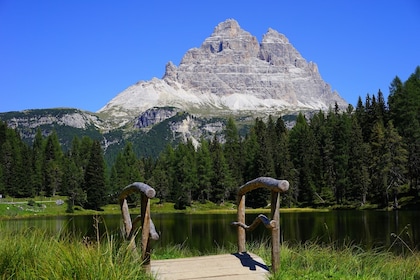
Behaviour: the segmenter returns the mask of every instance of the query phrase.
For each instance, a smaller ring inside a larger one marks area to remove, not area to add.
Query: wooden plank
[[[186,258],[163,260],[151,260],[151,273],[159,280],[170,280],[213,279],[217,280],[226,279],[250,280],[267,279],[269,274],[269,270],[262,259],[256,255],[251,253],[238,253],[234,254],[229,254]]]

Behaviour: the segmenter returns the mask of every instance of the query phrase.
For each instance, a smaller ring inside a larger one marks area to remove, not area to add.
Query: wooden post
[[[142,199],[141,206],[142,234],[141,241],[142,257],[143,265],[146,271],[150,273],[150,246],[149,242],[150,228],[150,207],[149,198],[145,195],[142,192],[141,199]]]
[[[124,198],[121,202],[121,205],[120,205],[122,213],[123,220],[125,232],[125,238],[128,238],[131,232],[132,228],[132,223],[131,219],[127,202],[128,201]]]
[[[246,183],[239,188],[237,195],[237,222],[233,222],[232,225],[238,226],[238,253],[246,252],[245,244],[246,242],[246,237],[245,230],[252,230],[262,222],[265,226],[265,227],[271,230],[272,238],[271,250],[272,264],[272,271],[275,272],[279,271],[280,267],[280,213],[279,215],[280,207],[280,194],[287,191],[289,188],[289,182],[285,180],[279,180],[269,177],[260,177]],[[245,223],[245,195],[246,193],[259,188],[265,188],[271,191],[271,221],[263,215],[259,215],[249,227]]]
[[[271,216],[274,223],[271,223],[275,226],[272,229],[272,253],[271,251],[272,259],[272,269],[274,273],[280,270],[280,213],[279,215],[280,208],[280,193],[278,192],[271,191]]]
[[[238,202],[237,217],[237,221],[241,223],[245,224],[245,195],[238,195]],[[245,230],[243,227],[239,226],[237,227],[238,239],[238,251],[239,253],[246,252],[246,246],[245,248],[246,240],[246,235]]]
[[[160,238],[151,219],[150,212],[150,201],[149,199],[154,197],[156,193],[154,189],[148,185],[140,182],[134,182],[123,189],[119,197],[119,201],[121,209],[124,226],[124,231],[125,238],[129,240],[131,249],[135,249],[135,227],[140,220],[142,229],[141,237],[141,241],[142,263],[146,271],[150,272],[150,238],[156,240]],[[141,209],[140,216],[135,218],[133,223],[130,216],[126,197],[135,192],[139,192],[141,195]]]

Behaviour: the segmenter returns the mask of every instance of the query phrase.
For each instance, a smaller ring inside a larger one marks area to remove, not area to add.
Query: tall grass
[[[68,236],[51,236],[47,232],[37,229],[29,229],[17,232],[7,231],[0,228],[0,279],[104,279],[108,280],[117,279],[153,279],[145,273],[141,266],[139,258],[134,256],[125,243],[118,242],[110,235],[107,241],[100,244],[81,238],[80,239]]]
[[[339,248],[335,246],[323,246],[312,243],[290,246],[283,244],[281,251],[281,269],[272,279],[370,279],[420,279],[420,255],[417,253],[405,256],[396,255],[389,252],[383,251],[370,250],[366,251],[355,245],[349,245]]]
[[[129,279],[153,279],[142,269],[139,254],[133,254],[127,243],[108,235],[101,238],[97,236],[92,240],[81,237],[54,235],[38,229],[29,229],[16,231],[0,228],[0,279],[96,279],[100,280]],[[405,279],[420,280],[420,253],[413,251],[404,256],[394,254],[385,250],[364,250],[355,245],[346,245],[338,247],[333,244],[327,245],[319,245],[309,242],[304,244],[290,244],[284,243],[281,247],[281,262],[279,272],[274,275],[269,275],[270,279]],[[195,256],[198,255],[232,253],[236,251],[236,245],[232,244],[224,246],[215,245],[213,250],[206,252],[200,252],[190,249],[183,244],[178,244],[152,250],[152,260]],[[247,244],[248,251],[252,252],[263,258],[269,267],[271,260],[270,242],[266,241]]]

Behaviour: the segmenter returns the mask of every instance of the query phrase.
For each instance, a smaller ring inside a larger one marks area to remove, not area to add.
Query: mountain
[[[140,114],[151,108],[171,106],[201,116],[265,114],[273,114],[277,115],[292,112],[314,110],[327,110],[336,103],[341,107],[347,107],[347,102],[325,82],[321,78],[316,64],[312,62],[307,62],[292,45],[285,36],[270,28],[263,37],[261,43],[250,33],[240,28],[239,24],[234,19],[230,19],[217,25],[210,37],[205,40],[200,47],[188,50],[182,59],[178,67],[171,62],[166,65],[166,70],[162,79],[155,78],[149,81],[141,81],[129,87],[114,98],[97,112],[113,119],[115,124],[124,125]]]
[[[74,136],[89,136],[95,139],[101,139],[108,156],[112,158],[123,146],[126,141],[133,142],[138,155],[155,155],[169,143],[175,143],[191,138],[195,144],[202,136],[210,137],[223,130],[227,117],[234,117],[239,125],[239,129],[245,129],[258,117],[296,115],[297,112],[310,112],[328,109],[336,104],[343,109],[349,104],[322,79],[315,63],[306,61],[292,45],[285,36],[272,29],[268,29],[260,44],[255,36],[240,28],[239,24],[233,19],[229,19],[216,26],[210,37],[206,38],[200,47],[188,50],[177,67],[168,61],[164,76],[160,79],[138,82],[117,95],[96,113],[66,108],[30,110],[15,112],[0,113],[0,120],[7,122],[9,126],[19,129],[23,138],[31,142],[38,128],[42,130],[44,135],[48,135],[53,129],[57,131],[61,143],[68,147]]]

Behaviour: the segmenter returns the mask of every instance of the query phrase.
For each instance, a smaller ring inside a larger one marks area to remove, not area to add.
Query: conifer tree
[[[293,182],[292,176],[292,172],[293,166],[290,156],[289,149],[289,138],[288,131],[282,118],[280,116],[276,122],[277,143],[274,143],[275,148],[274,155],[274,159],[276,178],[281,179],[285,179],[290,182],[288,183]],[[291,207],[292,197],[292,192],[286,192],[286,194],[282,196],[289,207]]]
[[[156,197],[160,198],[161,202],[169,200],[175,201],[175,196],[174,183],[175,179],[174,177],[175,169],[174,171],[175,157],[174,150],[171,145],[167,145],[164,151],[160,155],[157,161],[155,168],[152,173],[152,177],[150,180],[150,184],[155,187],[157,192]]]
[[[270,138],[270,134],[275,136],[275,131],[274,124],[271,119],[270,125],[271,131],[272,129],[272,134],[269,131],[267,126],[261,119],[257,118],[255,122],[255,132],[258,144],[255,156],[255,171],[256,177],[275,177],[275,171],[274,156],[273,158],[274,151],[271,139]],[[270,196],[270,192],[266,189],[260,188],[250,192],[247,196],[246,203],[247,206],[255,208],[263,207],[267,205]]]
[[[215,136],[212,141],[210,145],[210,152],[212,157],[213,169],[212,186],[211,201],[218,203],[223,203],[230,195],[233,188],[233,183],[230,172],[229,167],[224,155],[222,147],[216,136]]]
[[[110,181],[111,185],[111,192],[114,200],[116,199],[122,189],[126,186],[134,182],[144,182],[144,177],[143,175],[144,171],[143,164],[136,156],[134,152],[132,142],[127,142],[122,151],[118,154],[114,164],[112,168]]]
[[[195,149],[190,139],[185,143],[180,143],[175,151],[175,181],[174,181],[176,192],[175,209],[185,209],[185,207],[191,205],[192,197],[195,196],[197,189],[197,169],[195,155]]]
[[[291,157],[293,161],[294,168],[296,171],[297,180],[294,184],[294,188],[296,188],[298,202],[304,205],[312,205],[314,201],[315,189],[313,168],[315,164],[317,149],[314,149],[316,142],[313,133],[310,129],[304,116],[300,113],[297,118],[295,126],[291,130],[289,135],[290,145],[289,143]]]
[[[409,155],[408,168],[408,175],[413,196],[419,198],[420,180],[420,114],[418,113],[420,110],[420,66],[418,66],[408,79],[403,84],[397,76],[392,82],[390,88],[390,94],[388,99],[388,103],[391,119],[395,127],[403,138],[406,144]]]
[[[18,188],[18,197],[32,198],[36,195],[35,189],[32,183],[33,173],[33,169],[31,168],[32,160],[32,152],[29,146],[22,141],[20,141],[21,157],[21,161],[19,169],[19,173],[20,178]]]
[[[333,155],[335,175],[336,175],[335,188],[335,195],[337,204],[344,204],[347,190],[349,188],[350,184],[349,178],[347,174],[348,167],[349,153],[349,142],[351,127],[351,122],[349,116],[345,113],[341,114],[335,113],[336,122],[333,126],[333,134],[334,150]]]
[[[235,122],[231,116],[226,124],[225,135],[225,142],[223,146],[224,154],[226,158],[228,164],[233,178],[234,184],[239,186],[243,184],[242,171],[243,167],[243,163],[241,159],[241,144],[239,135],[237,127]]]
[[[280,116],[276,122],[275,129],[276,137],[276,141],[273,143],[274,147],[273,156],[275,168],[275,173],[277,178],[289,178],[292,167],[289,151],[288,142],[289,141],[288,136],[288,131],[284,122]]]
[[[35,136],[32,147],[32,162],[31,164],[33,172],[32,175],[32,184],[34,188],[36,195],[40,195],[40,193],[43,188],[43,164],[44,160],[45,142],[40,129],[38,129],[35,135]]]
[[[210,200],[211,194],[211,181],[213,177],[212,160],[209,148],[209,143],[206,139],[201,139],[200,143],[200,147],[198,148],[197,155],[197,168],[198,178],[199,198],[201,201]]]
[[[315,174],[314,181],[316,185],[315,201],[324,205],[332,204],[335,200],[334,193],[336,179],[334,167],[334,144],[331,125],[332,121],[331,120],[333,114],[333,120],[335,116],[331,110],[327,119],[324,112],[320,111],[312,117],[310,121],[310,127],[313,132],[316,143],[316,147],[318,150],[318,157],[316,157],[316,163],[314,167],[314,172]]]
[[[406,165],[408,160],[408,152],[406,149],[401,137],[396,130],[390,121],[385,133],[385,149],[389,154],[389,166],[387,178],[387,182],[388,184],[386,190],[387,202],[392,204],[395,209],[399,208],[398,207],[398,195],[400,187],[404,185],[407,181],[406,177],[407,171]]]
[[[84,180],[83,188],[86,193],[86,202],[83,206],[88,209],[99,210],[108,202],[107,195],[108,194],[107,190],[105,174],[105,163],[103,157],[103,152],[99,141],[95,140],[92,145],[88,162],[85,173]]]
[[[251,127],[250,131],[249,132],[246,136],[243,144],[244,154],[244,163],[243,174],[244,182],[247,182],[254,179],[258,177],[258,170],[256,160],[257,154],[259,149],[259,145],[258,140],[255,129],[255,127]]]
[[[44,194],[47,196],[55,196],[57,191],[59,193],[62,182],[63,167],[62,164],[63,155],[57,134],[54,130],[47,138],[45,149],[43,169],[44,187]]]
[[[157,159],[154,169],[153,169],[151,178],[149,179],[147,183],[153,187],[156,191],[156,197],[159,198],[161,203],[162,203],[170,199],[170,185],[169,181],[171,180],[168,175],[166,167],[167,166],[163,163],[165,162],[162,155]]]
[[[26,195],[32,196],[31,192],[25,188],[31,188],[31,182],[30,153],[27,146],[22,141],[18,131],[14,129],[6,128],[5,133],[5,138],[1,147],[1,162],[3,166],[2,174],[3,180],[3,186],[5,194],[14,197],[22,197]]]
[[[364,205],[367,201],[367,193],[370,185],[369,166],[368,164],[369,160],[370,149],[368,144],[364,143],[362,130],[359,124],[356,116],[351,117],[352,125],[350,137],[349,142],[349,160],[347,176],[350,178],[351,182],[348,189],[347,198],[350,201],[356,202],[358,205],[356,206]]]
[[[255,124],[255,131],[257,138],[258,143],[259,143],[255,159],[256,163],[256,169],[257,177],[263,176],[274,177],[275,175],[273,152],[272,142],[270,140],[270,134],[266,125],[261,119],[257,118]],[[271,124],[271,128],[274,134],[274,126],[275,125]]]
[[[386,199],[386,191],[388,184],[388,171],[390,167],[390,157],[389,150],[386,149],[385,128],[382,122],[378,122],[374,124],[371,136],[370,144],[371,146],[371,154],[372,154],[370,166],[371,187],[369,193],[373,202],[373,203],[377,203],[381,206],[385,206],[387,202]]]
[[[76,163],[70,155],[71,154],[67,154],[64,158],[63,163],[63,182],[62,195],[67,195],[67,212],[73,213],[75,205],[83,206],[86,201],[86,193],[82,190],[83,176],[83,170],[79,167],[78,167]]]

